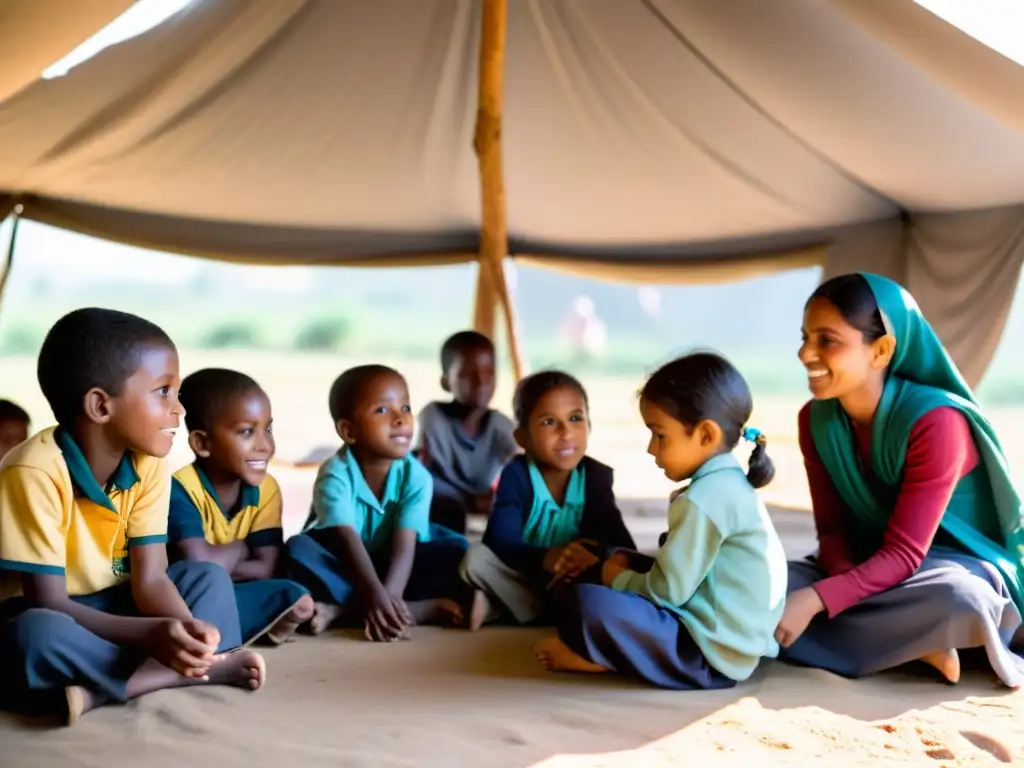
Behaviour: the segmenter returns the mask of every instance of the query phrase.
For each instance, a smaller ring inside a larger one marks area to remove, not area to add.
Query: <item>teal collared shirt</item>
[[[784,609],[787,584],[787,564],[784,550],[764,505],[731,452],[708,459],[693,476],[688,487],[671,502],[668,512],[669,531],[664,545],[659,550],[649,572],[623,571],[611,584],[614,589],[635,592],[678,617],[714,669],[737,682],[749,678],[762,657],[775,657],[779,648],[773,636]]]
[[[355,528],[368,551],[372,554],[390,545],[395,531],[401,528],[414,529],[420,542],[430,541],[429,517],[433,488],[432,476],[415,458],[408,456],[393,462],[387,476],[381,498],[377,498],[368,486],[356,458],[347,447],[343,448],[321,465],[314,487],[311,510],[303,531],[341,526]]]
[[[54,433],[54,440],[61,450],[73,484],[76,496],[84,497],[95,504],[105,507],[114,513],[118,511],[108,495],[115,490],[128,491],[140,481],[129,451],[124,454],[111,476],[106,490],[98,483],[81,450],[70,433],[59,426]]]

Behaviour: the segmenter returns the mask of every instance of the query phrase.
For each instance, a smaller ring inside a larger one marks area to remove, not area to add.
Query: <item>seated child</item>
[[[482,542],[471,546],[461,566],[463,579],[476,588],[468,627],[473,630],[507,612],[519,624],[531,623],[552,612],[554,592],[549,588],[564,580],[577,579],[598,563],[608,549],[636,547],[618,510],[613,491],[613,470],[586,455],[590,427],[587,396],[580,382],[561,371],[545,371],[521,380],[514,395],[515,437],[526,453],[513,459],[501,473],[495,504]]]
[[[432,402],[423,409],[418,417],[419,433],[417,451],[419,459],[433,475],[434,493],[431,508],[431,521],[465,534],[467,515],[471,513],[489,514],[493,503],[493,487],[503,466],[518,452],[511,421],[503,414],[489,408],[495,387],[495,354],[492,342],[484,335],[469,330],[455,334],[445,341],[441,352],[442,388],[453,396],[451,402]]]
[[[28,439],[30,422],[28,414],[20,407],[11,401],[0,399],[0,461],[12,449]]]
[[[275,451],[270,400],[254,380],[236,371],[212,368],[195,372],[182,381],[180,400],[185,409],[189,444],[197,458],[194,463],[177,471],[172,482],[168,535],[172,558],[217,563],[226,569],[234,581],[243,645],[263,637],[275,646],[285,641],[314,614],[314,601],[305,589],[293,581],[275,578],[283,545],[281,495],[277,482],[266,471]]]
[[[752,397],[742,376],[730,363],[713,353],[688,355],[664,366],[649,379],[641,392],[640,411],[651,436],[648,451],[668,477],[675,482],[690,481],[684,491],[674,493],[668,510],[669,533],[654,559],[633,553],[612,555],[602,566],[602,585],[579,584],[559,619],[558,635],[542,641],[534,648],[541,663],[549,669],[588,672],[614,671],[638,676],[659,687],[678,689],[710,689],[730,687],[750,676],[763,656],[775,657],[779,650],[773,634],[785,605],[787,566],[783,549],[766,510],[754,489],[769,483],[775,473],[760,433],[745,426],[752,412]],[[741,438],[756,442],[745,473],[731,452]]]
[[[317,604],[317,613],[310,625],[315,635],[339,619],[361,620],[367,640],[392,641],[406,636],[406,629],[413,624],[460,622],[463,614],[458,599],[464,590],[457,570],[468,543],[463,536],[429,524],[432,477],[417,460],[409,455],[414,425],[406,382],[398,372],[380,365],[366,365],[347,370],[332,385],[329,397],[330,413],[344,446],[321,466],[314,487],[312,508],[303,532],[287,541],[290,576],[310,589]]]
[[[173,343],[160,328],[138,317],[109,309],[79,309],[58,320],[46,337],[38,357],[38,381],[59,425],[46,429],[10,452],[0,467],[0,692],[6,706],[31,714],[56,714],[72,725],[88,709],[112,701],[122,702],[156,690],[195,684],[226,684],[256,690],[265,678],[264,660],[250,650],[224,654],[242,644],[231,580],[223,569],[208,563],[181,562],[168,567],[166,547],[170,478],[164,462],[183,412],[178,399],[178,357]]]

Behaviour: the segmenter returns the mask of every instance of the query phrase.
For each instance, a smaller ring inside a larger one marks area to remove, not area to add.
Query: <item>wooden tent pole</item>
[[[2,306],[2,302],[5,291],[12,269],[15,252],[18,230],[23,208],[20,204],[15,206],[12,212],[12,226],[7,250],[2,273],[0,273],[0,306]]]
[[[525,375],[526,369],[515,309],[508,290],[503,265],[508,252],[507,213],[503,174],[501,135],[503,99],[504,59],[507,23],[507,0],[482,0],[482,23],[480,47],[478,105],[474,144],[480,169],[482,209],[482,224],[480,236],[480,266],[478,278],[474,327],[493,338],[496,300],[501,302],[514,375],[517,381]]]

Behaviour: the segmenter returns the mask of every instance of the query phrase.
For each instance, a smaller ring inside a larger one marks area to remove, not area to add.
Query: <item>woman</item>
[[[806,368],[813,399],[800,413],[799,435],[810,487],[819,544],[818,556],[790,563],[787,606],[775,634],[785,659],[854,678],[921,659],[955,684],[961,672],[957,649],[984,646],[993,669],[1008,687],[1024,684],[1024,661],[1008,650],[1024,610],[1022,507],[995,432],[981,412],[972,393],[910,295],[897,284],[874,274],[851,274],[828,280],[817,289],[806,305],[800,359]]]

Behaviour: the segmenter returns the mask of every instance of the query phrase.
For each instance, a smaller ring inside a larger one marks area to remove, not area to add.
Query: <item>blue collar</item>
[[[192,466],[197,475],[204,490],[214,501],[220,511],[229,519],[243,509],[249,507],[258,507],[260,502],[260,491],[258,486],[242,483],[238,502],[232,510],[225,510],[217,492],[208,477],[199,466],[198,462],[194,462]]]
[[[743,472],[742,468],[731,451],[727,451],[709,459],[696,470],[691,479],[691,482],[695,482],[701,478],[713,473],[725,470],[733,469]]]
[[[378,499],[368,485],[353,451],[345,444],[337,453],[339,460],[344,464],[352,482],[352,486],[360,500],[379,513],[384,514],[384,506],[395,494],[394,486],[398,472],[397,465],[406,459],[397,459],[393,460],[387,475],[382,492],[382,498]]]
[[[129,490],[139,482],[139,477],[135,468],[131,452],[126,451],[111,476],[106,489],[101,487],[86,460],[81,450],[70,433],[59,426],[54,433],[54,439],[62,453],[70,475],[76,497],[84,497],[96,504],[118,513],[108,494],[116,490],[123,491]]]

